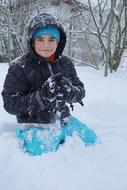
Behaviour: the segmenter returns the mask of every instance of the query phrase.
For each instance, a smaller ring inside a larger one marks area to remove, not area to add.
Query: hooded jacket
[[[50,112],[46,109],[42,109],[37,96],[39,90],[47,79],[53,74],[61,73],[64,77],[68,78],[73,86],[77,89],[75,95],[74,102],[77,102],[83,98],[84,98],[85,94],[84,86],[77,76],[76,71],[71,61],[68,57],[62,55],[66,42],[66,35],[63,28],[56,20],[52,15],[45,13],[39,15],[32,19],[29,25],[28,32],[28,38],[27,42],[28,46],[28,53],[18,58],[12,62],[5,79],[4,86],[2,93],[3,100],[5,109],[8,113],[13,114],[17,116],[17,121],[20,123],[50,123],[54,121],[55,113]],[[55,54],[55,58],[53,63],[51,63],[45,59],[35,53],[32,44],[32,38],[34,33],[40,28],[46,27],[47,26],[53,26],[57,27],[60,33],[60,41],[56,50]],[[60,107],[61,117],[61,121],[70,115],[70,110],[63,99]],[[50,69],[49,67],[50,64]]]

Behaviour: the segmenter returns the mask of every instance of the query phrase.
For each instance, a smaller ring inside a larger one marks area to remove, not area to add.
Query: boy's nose
[[[47,42],[43,42],[43,44],[41,44],[45,47],[48,47],[49,45],[49,43]]]

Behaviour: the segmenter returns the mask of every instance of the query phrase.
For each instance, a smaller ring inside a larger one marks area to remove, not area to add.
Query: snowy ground
[[[98,138],[98,143],[94,146],[86,146],[75,136],[72,138],[68,138],[66,142],[59,148],[58,152],[45,154],[41,156],[32,157],[24,153],[20,148],[15,133],[16,121],[14,116],[8,115],[3,109],[1,96],[0,99],[0,171],[0,189],[3,190],[74,190],[127,190],[127,182],[126,178],[127,174],[127,99],[127,91],[126,87],[127,83],[127,69],[122,68],[116,73],[112,74],[107,78],[103,77],[102,71],[96,71],[89,68],[77,67],[78,74],[85,85],[87,93],[87,95],[84,101],[85,106],[76,105],[73,114],[75,116],[88,125],[88,126],[96,131]],[[0,92],[2,89],[3,82],[7,69],[7,64],[0,64]]]

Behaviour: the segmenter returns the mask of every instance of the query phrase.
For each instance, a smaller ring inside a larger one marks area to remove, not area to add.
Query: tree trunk
[[[64,0],[65,3],[71,5],[72,5],[72,0]]]
[[[125,26],[123,30],[121,36],[122,41],[123,39],[122,44],[121,46],[121,43],[119,42],[120,44],[118,45],[116,45],[116,50],[113,57],[114,58],[114,62],[113,67],[112,69],[116,71],[117,71],[117,70],[119,66],[121,61],[122,55],[127,45],[127,1],[125,0],[123,2],[123,4],[125,13],[124,14],[125,22]],[[122,35],[123,33],[123,37],[122,39]]]
[[[52,5],[58,6],[59,5],[61,0],[52,0],[51,2],[51,6]]]
[[[108,32],[107,45],[106,50],[107,48],[106,55],[106,61],[104,75],[105,76],[109,75],[108,74],[108,64],[110,67],[111,73],[112,71],[111,53],[111,42],[112,32],[112,28],[114,20],[114,9],[116,2],[116,0],[111,0],[111,7],[110,12],[109,25]]]

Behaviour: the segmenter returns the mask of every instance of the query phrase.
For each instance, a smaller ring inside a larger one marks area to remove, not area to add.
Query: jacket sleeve
[[[70,59],[70,72],[71,80],[74,91],[74,96],[71,103],[76,102],[82,103],[81,102],[81,101],[85,96],[85,92],[84,85],[80,80],[77,75],[76,69],[75,68],[72,62],[71,61]]]
[[[40,100],[39,92],[38,90],[32,93],[28,92],[30,91],[30,85],[27,80],[21,67],[16,65],[12,65],[9,69],[5,79],[4,86],[2,93],[3,100],[5,109],[8,113],[16,115],[20,115],[31,114],[31,112],[36,111],[39,109],[44,109],[44,107]]]

